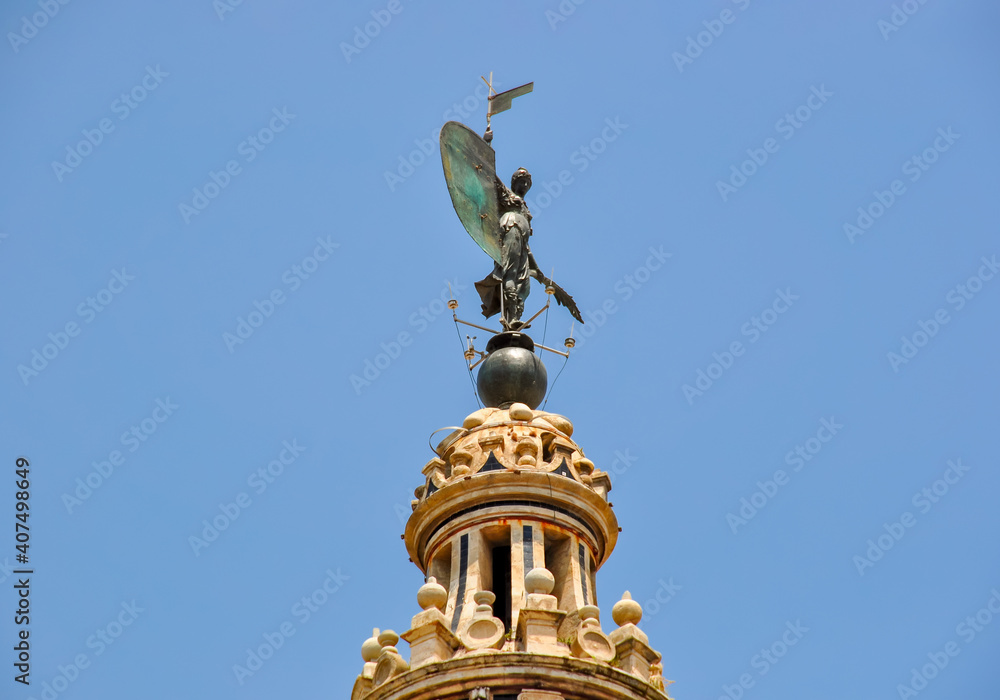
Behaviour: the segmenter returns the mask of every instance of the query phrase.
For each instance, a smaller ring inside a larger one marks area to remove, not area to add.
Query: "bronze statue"
[[[532,277],[552,290],[558,304],[566,306],[576,320],[584,322],[572,297],[542,273],[531,253],[528,240],[532,233],[530,212],[524,198],[531,186],[531,177],[526,169],[520,168],[512,175],[510,189],[495,174],[495,153],[490,145],[493,135],[489,125],[489,116],[509,108],[512,98],[531,91],[533,83],[495,95],[491,94],[486,133],[483,138],[459,122],[447,122],[441,130],[440,143],[445,176],[455,210],[469,234],[495,261],[493,272],[475,285],[481,297],[483,315],[488,318],[499,312],[504,330],[515,331],[524,326],[521,320]]]
[[[530,250],[528,239],[532,233],[530,222],[532,217],[524,198],[531,186],[531,175],[525,168],[519,168],[511,177],[511,187],[507,188],[499,178],[495,176],[495,186],[498,205],[500,232],[500,261],[495,262],[493,273],[474,285],[482,298],[482,313],[487,318],[501,311],[501,323],[506,330],[518,330],[521,326],[520,318],[524,309],[524,302],[530,291],[530,277],[553,289],[557,303],[566,306],[573,316],[582,323],[581,315],[572,297],[541,272]]]

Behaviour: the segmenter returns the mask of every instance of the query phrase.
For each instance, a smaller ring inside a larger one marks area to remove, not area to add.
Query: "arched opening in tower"
[[[492,547],[492,572],[493,592],[496,598],[493,604],[494,616],[503,621],[505,630],[509,633],[511,629],[512,615],[511,549],[509,545]]]

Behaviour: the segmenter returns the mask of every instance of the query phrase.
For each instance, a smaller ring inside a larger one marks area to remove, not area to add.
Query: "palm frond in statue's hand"
[[[554,297],[558,304],[566,307],[574,318],[582,324],[584,323],[580,312],[572,296],[552,280],[548,278],[534,265],[530,271],[532,276],[547,287],[551,286],[554,290]]]

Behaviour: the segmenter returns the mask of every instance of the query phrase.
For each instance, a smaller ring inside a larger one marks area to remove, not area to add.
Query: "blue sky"
[[[485,128],[484,74],[504,90],[534,80],[535,90],[493,121],[499,173],[531,170],[534,256],[576,299],[587,321],[546,408],[572,418],[583,451],[613,477],[612,499],[625,532],[597,582],[603,618],[626,588],[647,608],[643,623],[681,700],[994,697],[1000,648],[998,528],[996,319],[1000,304],[995,206],[998,185],[997,6],[986,2],[581,2],[439,3],[399,2],[88,3],[16,0],[0,13],[7,44],[0,52],[5,97],[0,237],[5,340],[0,351],[2,449],[0,569],[2,698],[40,698],[47,682],[58,698],[344,698],[361,668],[360,646],[373,627],[407,629],[421,578],[398,538],[435,429],[458,424],[477,407],[453,324],[442,303],[452,289],[467,320],[479,319],[474,283],[492,266],[453,214],[438,156],[436,133],[448,118]],[[15,459],[30,461],[31,687],[13,681],[15,581]],[[233,667],[277,634],[281,645],[254,673],[240,676]],[[544,330],[549,345],[570,334],[570,315],[554,307]],[[219,537],[199,545],[206,522],[239,511]]]

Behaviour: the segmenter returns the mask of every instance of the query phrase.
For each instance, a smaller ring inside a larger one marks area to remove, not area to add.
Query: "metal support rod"
[[[547,300],[546,305],[542,307],[539,311],[526,321],[523,327],[528,327],[532,321],[536,319],[538,316],[549,308],[550,300]]]
[[[565,358],[569,358],[569,353],[560,351],[553,349],[535,342],[535,346],[564,357]]]
[[[482,330],[495,334],[501,333],[501,331],[491,329],[458,319],[457,320],[457,315],[453,314],[453,318],[455,322],[460,323]]]

